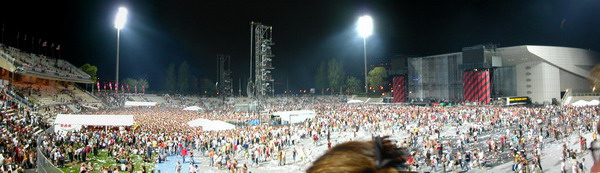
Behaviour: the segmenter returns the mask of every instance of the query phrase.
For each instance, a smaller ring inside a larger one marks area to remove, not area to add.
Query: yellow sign
[[[521,97],[519,98],[511,98],[508,100],[512,102],[515,101],[525,101],[529,99],[525,97]]]

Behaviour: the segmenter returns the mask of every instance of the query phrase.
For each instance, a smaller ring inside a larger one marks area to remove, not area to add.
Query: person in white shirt
[[[4,159],[3,154],[0,154],[0,165],[4,165],[4,161],[5,157]]]
[[[190,163],[188,171],[190,173],[196,173],[196,171],[195,167],[193,163]]]

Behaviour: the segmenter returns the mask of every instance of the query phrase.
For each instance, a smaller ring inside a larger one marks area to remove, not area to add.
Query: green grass
[[[108,152],[107,149],[102,149],[98,152],[98,156],[94,156],[93,154],[88,155],[86,164],[90,163],[94,163],[94,172],[99,172],[102,167],[107,167],[111,169],[117,166],[120,166],[120,164],[115,163],[114,158],[108,156]],[[144,156],[140,155],[136,155],[132,154],[131,159],[134,164],[134,171],[142,171],[144,165],[148,171],[153,170],[157,164],[153,162],[147,163],[142,160]],[[74,162],[66,163],[64,168],[60,168],[63,172],[68,173],[78,173],[82,162],[78,161]]]

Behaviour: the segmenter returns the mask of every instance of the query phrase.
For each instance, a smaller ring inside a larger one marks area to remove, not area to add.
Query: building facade
[[[466,47],[460,52],[449,53],[445,54],[392,60],[392,71],[399,71],[398,76],[406,76],[407,97],[415,99],[426,99],[431,98],[489,103],[494,97],[519,96],[528,96],[536,103],[551,103],[553,99],[560,100],[563,93],[567,90],[578,92],[591,92],[590,71],[594,65],[600,63],[600,57],[598,53],[590,50],[576,48],[547,46],[533,46],[529,45],[498,48],[494,45],[480,45],[471,47]]]

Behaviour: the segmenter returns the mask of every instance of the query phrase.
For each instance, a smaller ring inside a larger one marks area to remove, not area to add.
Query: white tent
[[[600,104],[600,101],[596,100],[589,101],[589,102],[584,100],[580,100],[578,101],[577,101],[571,104],[573,106],[596,106]]]
[[[300,110],[296,111],[287,111],[277,112],[273,113],[273,116],[277,116],[281,118],[282,124],[294,123],[298,123],[302,122],[307,119],[311,119],[315,117],[316,115],[316,113],[314,111],[310,110]]]
[[[197,106],[189,106],[191,107],[187,107],[182,110],[197,111],[202,111],[202,108],[201,108]]]
[[[77,125],[100,126],[131,126],[134,124],[134,120],[133,115],[87,115],[65,114],[58,114],[54,122],[55,125]]]
[[[363,103],[363,101],[359,100],[348,100],[347,103]]]
[[[146,107],[156,106],[157,103],[155,102],[140,102],[130,101],[126,101],[125,103],[125,107],[142,106],[148,106]]]
[[[236,129],[235,125],[223,121],[217,120],[212,120],[204,119],[200,118],[200,119],[193,120],[188,122],[188,125],[192,127],[202,127],[202,130],[205,131],[213,131]]]

